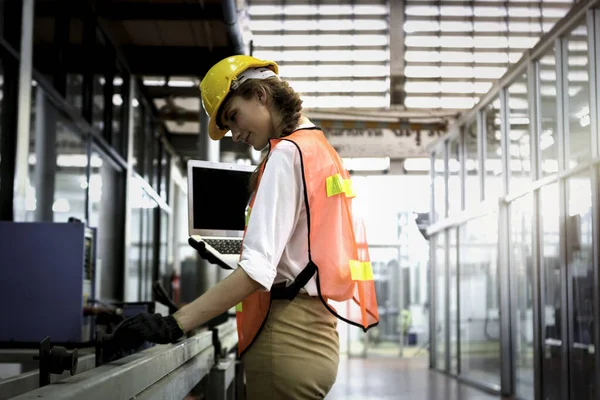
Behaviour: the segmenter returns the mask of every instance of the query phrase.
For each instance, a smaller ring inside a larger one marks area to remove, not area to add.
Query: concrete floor
[[[407,400],[497,400],[501,397],[495,397],[483,392],[460,383],[456,380],[439,373],[428,370],[427,366],[428,360],[426,356],[411,359],[383,358],[360,359],[356,358],[341,360],[336,383],[327,397],[327,400],[381,400],[386,399]]]

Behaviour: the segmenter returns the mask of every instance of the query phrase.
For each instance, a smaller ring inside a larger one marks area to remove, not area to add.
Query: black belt
[[[296,278],[292,284],[288,286],[284,283],[277,284],[273,285],[270,292],[272,300],[277,300],[283,299],[292,301],[298,294],[301,288],[305,286],[313,276],[317,270],[316,265],[310,260],[309,263],[301,272]]]

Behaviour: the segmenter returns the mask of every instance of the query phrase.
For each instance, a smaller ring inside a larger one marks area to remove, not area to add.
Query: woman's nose
[[[233,129],[231,130],[232,134],[232,139],[234,142],[238,142],[240,140],[241,134],[237,129]]]

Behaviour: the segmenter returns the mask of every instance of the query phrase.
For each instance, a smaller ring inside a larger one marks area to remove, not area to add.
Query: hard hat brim
[[[226,135],[227,131],[219,128],[216,124],[216,116],[215,114],[215,118],[209,118],[209,123],[208,132],[211,139],[216,141],[220,140]]]

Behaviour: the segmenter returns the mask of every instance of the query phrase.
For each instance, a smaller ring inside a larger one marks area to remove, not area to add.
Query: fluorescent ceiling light
[[[388,45],[389,41],[388,35],[378,34],[353,34],[355,35],[332,34],[302,35],[291,34],[287,35],[261,35],[254,38],[255,46],[286,47],[284,48],[299,47],[337,46],[339,47],[360,46],[368,46],[368,47]]]
[[[342,65],[307,65],[303,66],[280,66],[280,75],[287,79],[297,77],[327,77],[331,78],[336,77],[386,77],[390,74],[389,66],[364,66]]]
[[[254,51],[254,55],[259,58],[273,60],[280,62],[292,61],[293,62],[305,62],[313,64],[317,61],[325,61],[332,62],[339,61],[341,62],[348,61],[388,62],[390,58],[390,50],[384,50],[353,49],[333,50],[301,50],[285,49],[281,51],[277,50],[259,50]]]
[[[346,19],[348,20],[332,19],[328,19],[308,20],[272,20],[268,21],[260,20],[256,20],[250,21],[250,30],[255,33],[260,32],[283,31],[313,31],[317,30],[328,31],[339,31],[352,30],[356,31],[367,30],[388,30],[388,22],[384,19],[358,20]]]
[[[304,93],[330,93],[371,92],[387,92],[389,89],[389,84],[382,80],[381,81],[365,80],[331,80],[305,81],[295,81],[291,79],[287,81],[297,92]]]
[[[344,5],[340,4],[334,5],[325,5],[320,5],[249,5],[248,10],[249,16],[258,15],[266,16],[273,15],[306,15],[308,16],[319,15],[387,15],[390,9],[384,5]]]
[[[389,100],[387,96],[376,97],[374,96],[353,96],[349,95],[345,96],[330,96],[324,95],[322,96],[303,96],[302,99],[304,108],[344,108],[348,107],[363,108],[380,108],[389,107]]]

